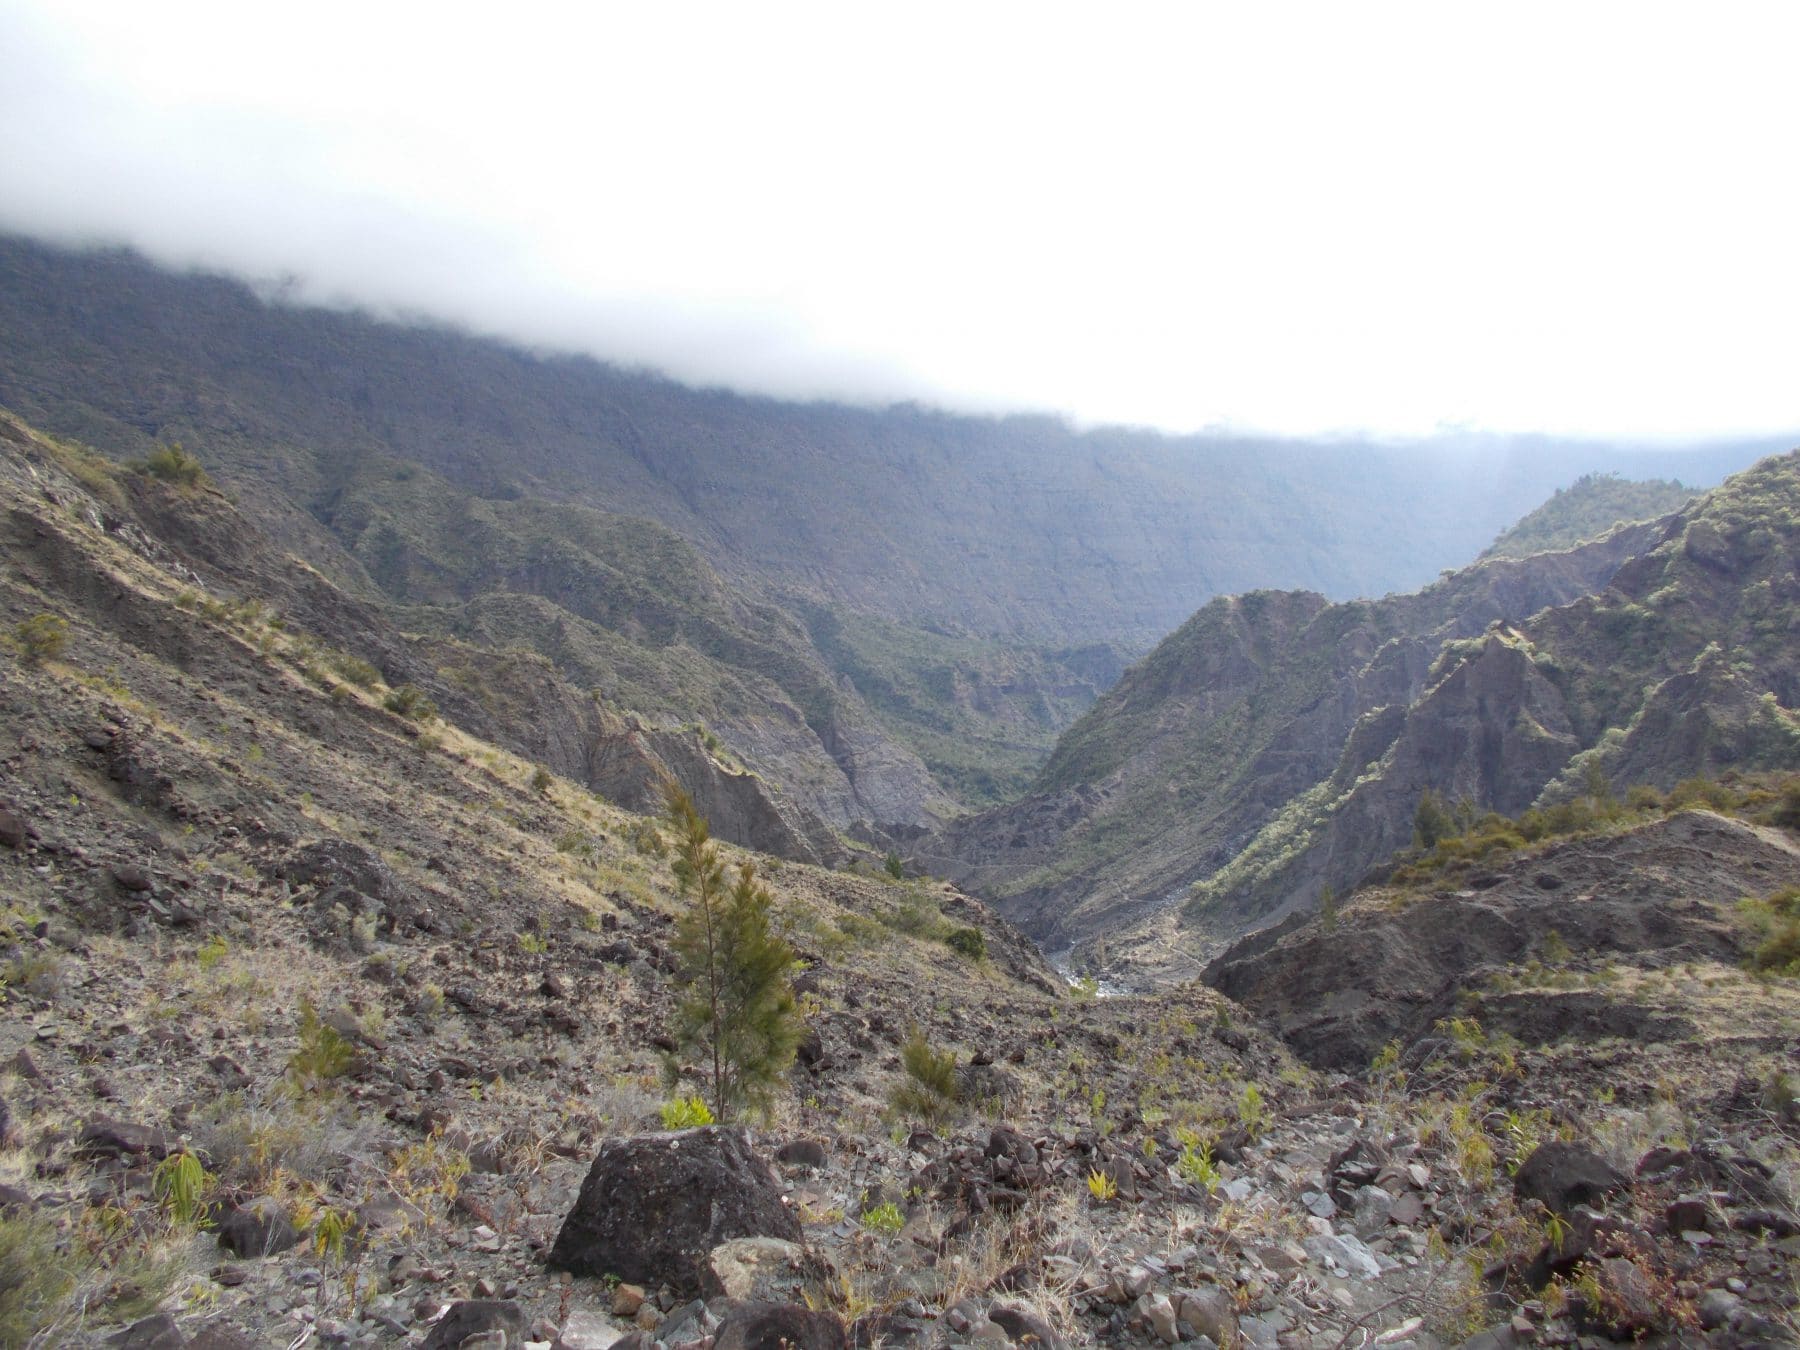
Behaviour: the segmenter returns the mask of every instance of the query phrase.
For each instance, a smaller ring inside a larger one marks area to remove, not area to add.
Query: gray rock
[[[701,1276],[701,1288],[707,1297],[724,1297],[734,1302],[803,1303],[806,1289],[820,1273],[802,1245],[779,1238],[750,1237],[733,1239],[709,1252]]]
[[[1301,1195],[1301,1203],[1313,1217],[1329,1220],[1337,1215],[1338,1207],[1331,1197],[1324,1192],[1308,1190]]]
[[[1147,1293],[1139,1298],[1134,1309],[1138,1317],[1143,1319],[1155,1337],[1167,1345],[1174,1345],[1179,1338],[1175,1308],[1171,1300],[1165,1295],[1157,1293]]]
[[[1712,1289],[1705,1292],[1698,1301],[1697,1311],[1702,1327],[1706,1330],[1716,1330],[1729,1326],[1737,1316],[1743,1302],[1734,1294],[1726,1290]]]
[[[188,1342],[179,1329],[172,1315],[162,1312],[142,1319],[108,1338],[105,1344],[118,1350],[187,1350]]]
[[[1177,1292],[1175,1299],[1178,1321],[1193,1335],[1205,1337],[1219,1346],[1236,1345],[1240,1336],[1239,1321],[1233,1300],[1220,1289],[1197,1290],[1185,1289]]]
[[[510,1344],[523,1340],[528,1322],[523,1309],[517,1302],[496,1300],[463,1300],[451,1304],[440,1319],[432,1326],[423,1343],[422,1350],[458,1350],[471,1338],[497,1331],[505,1334]]]
[[[617,1327],[599,1313],[579,1309],[571,1313],[553,1345],[553,1350],[610,1350],[629,1334],[625,1329]]]

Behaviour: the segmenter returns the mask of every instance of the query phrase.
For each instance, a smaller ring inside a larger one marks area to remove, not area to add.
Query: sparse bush
[[[1739,903],[1739,912],[1759,940],[1747,962],[1751,970],[1783,976],[1800,976],[1800,887],[1790,887],[1760,899],[1747,899]]]
[[[949,1118],[957,1108],[959,1092],[954,1051],[939,1052],[930,1045],[921,1029],[914,1027],[902,1047],[902,1064],[907,1078],[897,1085],[890,1097],[890,1103],[894,1111],[903,1116],[919,1118],[933,1125]]]
[[[667,857],[668,845],[661,832],[652,821],[645,819],[640,821],[630,833],[630,841],[635,851],[641,855],[659,858]]]
[[[0,1215],[0,1345],[23,1346],[31,1342],[33,1334],[48,1324],[75,1286],[78,1276],[70,1257],[58,1246],[56,1226],[50,1221],[30,1212]]]
[[[903,861],[898,853],[890,850],[885,856],[883,865],[888,876],[896,882],[904,878],[904,866]]]
[[[530,787],[533,792],[540,795],[547,794],[554,783],[554,778],[548,769],[542,766],[537,766],[530,779]]]
[[[63,618],[47,612],[41,612],[16,624],[13,631],[15,644],[21,656],[27,663],[35,665],[59,657],[65,649],[68,635],[68,624]]]
[[[390,692],[384,700],[383,705],[387,710],[414,721],[427,722],[438,716],[436,706],[423,690],[408,682]]]
[[[299,1047],[289,1059],[287,1069],[290,1088],[297,1095],[305,1095],[348,1073],[354,1059],[353,1048],[343,1035],[320,1018],[311,1000],[304,998],[300,1002]]]
[[[973,927],[958,927],[949,931],[944,940],[948,947],[959,954],[977,962],[986,959],[986,947],[985,936],[980,929]]]
[[[677,1130],[710,1125],[714,1123],[714,1115],[700,1096],[685,1096],[666,1101],[658,1108],[664,1130]]]
[[[199,459],[185,451],[177,441],[156,448],[137,466],[145,473],[160,480],[181,487],[195,487],[205,485],[210,481]]]
[[[62,988],[63,970],[61,961],[54,953],[28,951],[15,956],[0,975],[0,985],[9,990],[19,990],[37,998],[49,1000],[57,997]]]
[[[205,1169],[198,1157],[189,1151],[184,1150],[167,1156],[152,1173],[153,1193],[157,1201],[177,1224],[190,1226],[201,1222],[205,1213],[205,1198],[217,1179]]]
[[[361,688],[371,689],[381,682],[380,672],[374,665],[358,657],[343,652],[332,652],[326,659],[331,668],[343,679]]]
[[[470,1172],[471,1164],[467,1153],[446,1143],[440,1134],[435,1133],[424,1140],[399,1149],[390,1157],[389,1180],[395,1193],[431,1217],[433,1210],[446,1211],[459,1194],[461,1180]]]

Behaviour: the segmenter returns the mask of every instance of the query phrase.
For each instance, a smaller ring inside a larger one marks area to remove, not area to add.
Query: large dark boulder
[[[844,1325],[836,1315],[824,1310],[815,1311],[796,1305],[754,1302],[735,1306],[722,1320],[714,1341],[715,1350],[846,1350],[848,1340]]]
[[[300,1243],[301,1235],[279,1202],[272,1197],[263,1196],[246,1205],[231,1209],[217,1221],[217,1239],[219,1246],[241,1257],[262,1257],[288,1250]]]
[[[1553,1213],[1567,1217],[1579,1206],[1603,1207],[1606,1197],[1630,1187],[1630,1179],[1597,1154],[1578,1145],[1560,1142],[1542,1144],[1524,1160],[1514,1178],[1515,1196],[1521,1200],[1535,1199]]]
[[[755,1153],[744,1130],[712,1126],[699,1129],[607,1140],[602,1146],[547,1258],[549,1267],[583,1275],[610,1276],[652,1288],[664,1283],[685,1296],[699,1295],[702,1265],[712,1249],[736,1237],[773,1237],[802,1244],[802,1230],[771,1167]]]

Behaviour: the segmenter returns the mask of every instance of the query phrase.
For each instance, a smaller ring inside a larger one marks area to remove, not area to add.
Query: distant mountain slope
[[[1523,557],[1534,553],[1564,549],[1600,536],[1621,523],[1655,520],[1680,509],[1699,494],[1697,490],[1669,480],[1629,480],[1614,474],[1584,474],[1500,535],[1482,557]]]
[[[691,388],[575,358],[539,355],[436,328],[406,328],[351,314],[266,303],[235,281],[162,272],[125,253],[77,254],[0,238],[0,400],[37,424],[112,451],[138,452],[172,438],[280,490],[310,512],[347,487],[356,463],[374,453],[421,464],[477,498],[544,497],[657,520],[685,535],[723,572],[883,619],[954,634],[1143,651],[1213,595],[1266,586],[1309,588],[1338,599],[1414,588],[1458,561],[1582,469],[1659,470],[1709,482],[1754,456],[1745,446],[1670,458],[1538,441],[1443,440],[1411,448],[1161,435],[1113,428],[1080,433],[1050,418],[971,418],[910,407],[873,411],[826,404],[792,404]]]
[[[1213,602],[1156,649],[1062,737],[1031,797],[951,823],[926,845],[932,862],[992,895],[1023,927],[1054,947],[1077,941],[1172,971],[1171,953],[1215,950],[1219,940],[1314,907],[1327,886],[1342,894],[1409,842],[1421,793],[1509,815],[1578,790],[1588,772],[1664,788],[1695,773],[1800,767],[1800,451],[1764,461],[1662,522],[1626,527],[1573,551],[1483,561],[1414,596],[1334,606],[1306,593],[1259,593]]]
[[[1390,709],[1355,735],[1332,775],[1294,803],[1225,867],[1197,887],[1187,906],[1188,922],[1200,931],[1229,931],[1315,905],[1322,885],[1343,890],[1412,840],[1414,810],[1423,791],[1511,816],[1536,802],[1575,795],[1590,770],[1604,775],[1620,790],[1639,782],[1664,789],[1691,775],[1800,766],[1800,456],[1800,451],[1764,461],[1698,500],[1663,527],[1658,544],[1622,565],[1604,590],[1443,648],[1423,692],[1402,711]]]
[[[952,823],[919,847],[923,861],[990,894],[1020,925],[1051,946],[1106,933],[1132,918],[1180,902],[1187,886],[1225,867],[1267,824],[1333,772],[1353,735],[1368,735],[1365,716],[1392,717],[1425,688],[1434,657],[1446,640],[1480,633],[1494,620],[1521,617],[1600,588],[1630,554],[1654,541],[1654,527],[1639,527],[1565,554],[1478,563],[1416,594],[1333,605],[1315,593],[1262,591],[1214,600],[1155,649],[1064,734],[1029,797]]]

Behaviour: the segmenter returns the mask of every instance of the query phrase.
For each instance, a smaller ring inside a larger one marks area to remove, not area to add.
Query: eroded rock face
[[[795,861],[832,862],[842,853],[828,829],[813,813],[776,799],[763,779],[752,773],[727,768],[708,754],[694,733],[648,729],[629,718],[605,716],[589,736],[580,776],[610,799],[630,809],[654,815],[662,810],[663,784],[671,777],[690,793],[717,837]]]
[[[1725,914],[1739,896],[1767,891],[1770,877],[1791,874],[1800,863],[1800,848],[1780,836],[1708,812],[1691,811],[1606,839],[1558,843],[1481,879],[1481,888],[1424,897],[1395,911],[1365,914],[1329,933],[1316,923],[1245,940],[1207,968],[1207,983],[1274,1021],[1291,1047],[1314,1066],[1360,1071],[1387,1041],[1425,1036],[1437,1019],[1455,1014],[1457,997],[1480,970],[1507,967],[1544,954],[1552,930],[1572,951],[1628,957],[1656,952],[1662,961],[1739,960],[1744,933]],[[1486,999],[1480,1016],[1490,1031],[1508,1031],[1530,1045],[1577,1037],[1624,1035],[1644,1043],[1684,1034],[1682,1020],[1581,991]]]
[[[736,1237],[772,1237],[798,1244],[803,1242],[801,1229],[770,1166],[753,1149],[745,1130],[713,1126],[700,1129],[636,1136],[604,1142],[548,1257],[549,1266],[583,1275],[612,1275],[650,1288],[665,1284],[683,1295],[699,1295],[704,1260],[715,1248]]]

